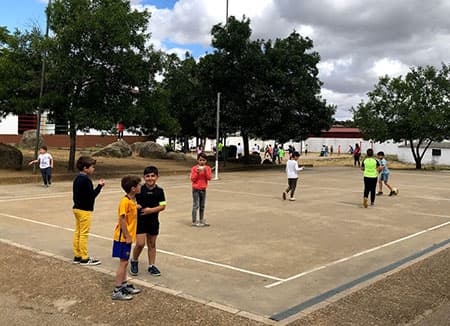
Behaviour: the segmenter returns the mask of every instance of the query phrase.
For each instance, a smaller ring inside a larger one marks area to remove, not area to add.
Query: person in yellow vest
[[[367,151],[367,156],[364,160],[361,166],[361,170],[363,171],[364,181],[364,186],[363,205],[366,209],[368,206],[369,194],[370,192],[370,201],[372,206],[374,205],[376,192],[376,188],[378,176],[378,172],[379,172],[384,168],[380,165],[379,161],[372,157],[374,154],[373,149],[369,148]]]

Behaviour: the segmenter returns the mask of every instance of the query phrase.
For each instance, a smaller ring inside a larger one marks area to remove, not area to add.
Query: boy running
[[[378,160],[379,159],[380,160],[380,164],[383,168],[381,171],[379,178],[379,190],[377,194],[375,195],[383,195],[382,187],[383,183],[383,182],[390,191],[389,196],[397,195],[393,188],[388,184],[389,174],[390,176],[390,171],[387,166],[387,160],[385,159],[385,155],[383,151],[381,151],[377,153]]]
[[[304,167],[299,167],[297,162],[300,156],[300,152],[294,151],[286,164],[286,172],[288,180],[288,185],[287,189],[283,192],[282,196],[283,200],[286,200],[288,192],[289,194],[290,192],[290,196],[289,200],[291,201],[295,201],[296,200],[294,196],[297,184],[298,178],[298,171],[302,171]]]

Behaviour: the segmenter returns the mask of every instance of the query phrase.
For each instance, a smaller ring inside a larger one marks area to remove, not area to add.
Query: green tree
[[[405,77],[390,78],[386,76],[379,79],[378,83],[372,91],[368,93],[368,103],[361,102],[353,112],[353,119],[366,137],[378,141],[385,141],[391,139],[397,142],[407,140],[416,164],[416,169],[421,169],[423,156],[433,141],[441,141],[450,137],[450,69],[448,65],[442,64],[441,70],[431,66],[412,68]]]
[[[24,113],[33,113],[38,106],[39,98],[40,81],[42,60],[42,53],[45,43],[44,38],[39,29],[35,28],[28,32],[22,33],[17,30],[11,35],[6,28],[0,26],[0,118],[5,116],[9,113],[21,114]]]
[[[204,94],[210,102],[204,101],[208,107],[213,108],[217,92],[222,93],[221,117],[220,126],[223,134],[231,133],[239,131],[243,139],[245,157],[249,154],[249,136],[276,140],[282,142],[292,139],[298,140],[304,139],[310,134],[330,127],[335,107],[327,105],[320,97],[321,82],[318,78],[318,71],[317,67],[320,57],[317,52],[312,51],[313,45],[310,39],[301,37],[298,33],[294,32],[285,39],[278,39],[274,42],[261,40],[251,41],[250,20],[244,17],[241,22],[230,16],[226,25],[216,24],[212,30],[212,44],[215,48],[214,53],[203,57],[199,62],[200,79],[205,90]]]
[[[137,112],[141,112],[143,106],[147,106],[149,116],[152,107],[148,108],[150,93],[154,88],[154,77],[161,65],[159,57],[147,43],[150,36],[147,32],[147,26],[150,13],[131,10],[129,1],[113,0],[55,0],[48,9],[49,22],[52,38],[52,43],[49,52],[49,92],[53,92],[55,100],[48,107],[55,116],[68,122],[70,138],[69,170],[73,169],[75,160],[76,140],[76,131],[91,128],[102,130],[108,130],[120,120],[124,121],[126,126],[135,119]],[[138,95],[130,91],[135,87],[139,89]]]

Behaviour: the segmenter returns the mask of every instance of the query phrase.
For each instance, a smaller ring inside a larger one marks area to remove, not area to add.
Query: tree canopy
[[[376,141],[385,141],[391,139],[398,142],[406,140],[409,144],[416,164],[416,168],[420,169],[423,156],[430,145],[432,141],[441,141],[450,137],[450,69],[448,65],[442,64],[441,70],[431,66],[412,68],[405,77],[390,78],[386,76],[379,79],[378,83],[372,91],[368,93],[368,103],[361,102],[353,112],[353,119],[365,136]]]

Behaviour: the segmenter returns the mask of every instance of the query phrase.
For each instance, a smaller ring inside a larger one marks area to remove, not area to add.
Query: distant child
[[[141,191],[136,196],[137,203],[141,208],[138,213],[137,221],[136,244],[133,250],[132,258],[130,262],[130,274],[135,276],[139,273],[138,264],[138,258],[147,243],[148,271],[152,276],[160,276],[161,273],[155,264],[156,256],[156,242],[159,231],[159,212],[165,210],[166,206],[166,202],[164,190],[156,184],[159,177],[158,169],[154,166],[149,166],[144,169],[144,184],[141,188]]]
[[[360,164],[361,149],[358,143],[356,143],[352,154],[354,158],[354,164],[355,168],[356,166],[360,167],[361,163]]]
[[[362,163],[361,168],[364,172],[364,188],[363,201],[363,205],[366,209],[368,206],[368,197],[370,192],[371,205],[374,205],[375,199],[376,186],[378,177],[378,173],[382,168],[377,160],[373,158],[374,152],[373,154],[373,149],[369,148],[367,151],[367,156]]]
[[[140,178],[136,176],[124,176],[121,181],[121,186],[126,194],[120,201],[118,209],[118,222],[115,228],[112,253],[112,256],[120,259],[118,268],[116,272],[115,285],[112,295],[112,300],[130,300],[134,297],[130,295],[142,292],[133,285],[127,283],[127,275],[126,273],[132,245],[136,237],[136,231],[138,208],[135,196],[141,191]]]
[[[209,225],[204,218],[204,213],[206,197],[206,189],[208,185],[208,181],[211,180],[211,168],[206,164],[207,158],[206,154],[202,153],[197,156],[197,165],[192,167],[190,177],[192,184],[193,205],[192,212],[192,226],[202,227],[209,226]],[[199,222],[197,222],[197,210],[199,210]]]
[[[282,147],[282,145],[279,145],[279,148],[278,152],[280,164],[284,162],[283,161],[285,153]]]
[[[53,165],[54,163],[53,158],[51,154],[47,152],[47,146],[44,145],[39,148],[39,154],[37,159],[29,162],[28,165],[39,163],[39,166],[44,184],[44,187],[48,187],[51,183],[51,178]]]
[[[96,259],[90,258],[88,254],[87,242],[91,223],[91,216],[94,209],[94,203],[96,198],[105,184],[105,179],[100,179],[96,188],[93,188],[93,184],[90,178],[94,172],[96,162],[93,158],[85,156],[81,156],[76,163],[79,173],[73,181],[73,203],[74,201],[73,211],[75,219],[75,229],[73,241],[74,264],[89,265],[98,265],[102,262]]]
[[[296,200],[294,196],[297,184],[298,178],[298,171],[302,171],[304,167],[299,167],[297,162],[300,156],[300,152],[294,151],[289,159],[286,164],[286,170],[288,181],[288,185],[287,189],[283,192],[282,196],[283,200],[286,200],[287,194],[290,193],[290,197],[289,200],[294,201]]]
[[[379,179],[379,190],[377,194],[378,195],[383,195],[382,186],[383,182],[390,191],[389,196],[392,196],[397,194],[395,190],[388,184],[389,174],[390,176],[390,171],[387,166],[387,160],[385,159],[385,155],[383,151],[377,152],[377,156],[380,162],[381,167],[383,167],[380,174]]]

